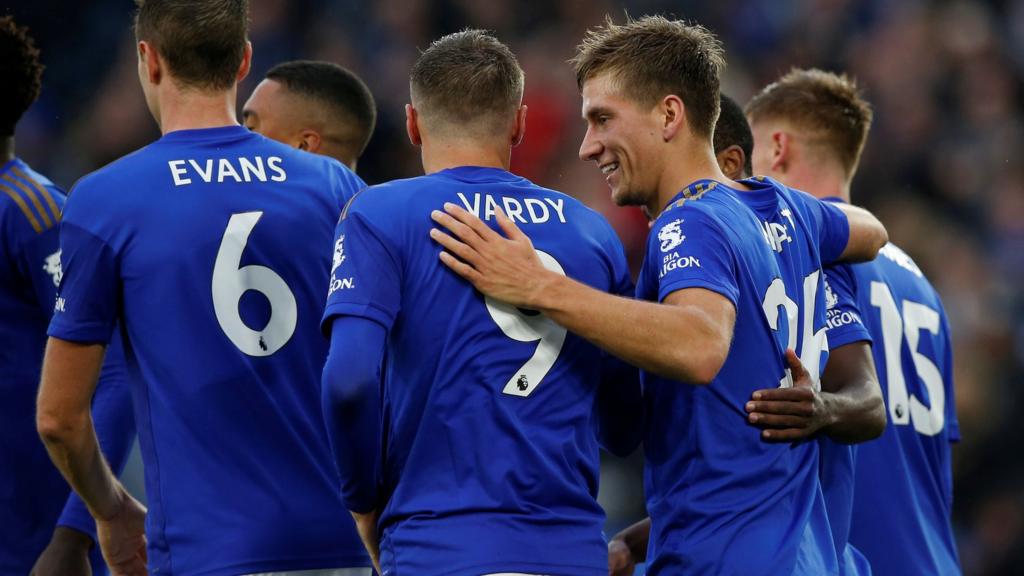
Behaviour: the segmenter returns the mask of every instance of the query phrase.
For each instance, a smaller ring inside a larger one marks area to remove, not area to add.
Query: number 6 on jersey
[[[542,314],[530,315],[525,314],[515,307],[503,302],[486,297],[485,302],[491,317],[506,336],[521,342],[540,342],[531,358],[513,374],[503,388],[503,393],[526,398],[532,393],[555,364],[565,342],[566,330]],[[563,267],[550,255],[540,250],[535,250],[546,269],[565,275]]]
[[[262,211],[233,214],[226,227],[214,265],[212,283],[212,294],[215,313],[219,324],[232,343],[247,355],[260,357],[272,355],[287,343],[295,331],[297,320],[297,305],[294,295],[280,275],[265,266],[255,265],[240,266],[241,258],[251,233],[262,215]],[[238,306],[242,296],[248,289],[262,293],[271,304],[271,316],[261,331],[254,330],[245,324],[240,315]]]

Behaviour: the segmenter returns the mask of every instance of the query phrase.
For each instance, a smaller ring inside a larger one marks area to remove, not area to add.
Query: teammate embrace
[[[936,477],[948,481],[948,431],[954,431],[947,328],[937,298],[872,214],[843,202],[824,202],[787,185],[845,200],[870,118],[854,105],[855,135],[834,128],[832,116],[814,116],[816,88],[833,78],[785,79],[750,104],[756,149],[739,109],[719,119],[723,47],[701,26],[651,16],[589,31],[573,60],[587,129],[579,154],[604,172],[616,204],[642,206],[654,221],[635,290],[620,241],[606,220],[574,199],[509,172],[511,150],[525,135],[524,75],[510,49],[485,31],[465,30],[434,41],[412,66],[406,123],[409,140],[421,150],[424,176],[367,187],[351,170],[374,128],[375,110],[364,85],[341,68],[301,61],[274,68],[245,105],[245,124],[281,142],[248,131],[235,121],[236,88],[251,63],[244,0],[144,1],[136,17],[140,83],[163,138],[77,182],[60,220],[61,278],[39,392],[37,426],[54,462],[96,520],[96,538],[114,574],[343,576],[378,572],[384,575],[600,575],[646,558],[649,574],[827,574],[860,572],[908,573],[879,561],[883,529],[854,513],[853,494],[874,489],[846,445],[881,435],[886,403],[899,435],[873,459],[937,451]],[[91,402],[107,346],[120,335],[145,467],[148,511],[124,490],[98,448]],[[650,522],[606,546],[598,497],[599,448],[626,455],[643,442],[647,459],[645,481]],[[921,510],[920,542],[948,544],[948,506]],[[814,153],[825,177],[803,181]],[[933,569],[956,572],[955,551]],[[893,481],[909,492],[917,481],[910,473]],[[892,263],[843,265],[871,260],[881,250]],[[873,362],[885,368],[884,402]],[[738,174],[752,157],[758,178]]]

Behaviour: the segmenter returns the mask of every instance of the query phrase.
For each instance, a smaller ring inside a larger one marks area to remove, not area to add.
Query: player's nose
[[[594,137],[591,129],[588,127],[586,134],[585,134],[578,152],[579,158],[584,161],[598,160],[597,159],[603,151],[603,146],[598,138]]]

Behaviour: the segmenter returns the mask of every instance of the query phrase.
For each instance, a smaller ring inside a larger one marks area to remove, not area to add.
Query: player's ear
[[[515,147],[521,144],[525,136],[527,111],[528,109],[526,105],[521,105],[518,109],[515,116],[515,124],[512,136],[512,146]]]
[[[724,175],[730,179],[735,180],[742,179],[742,173],[745,161],[745,156],[742,149],[736,145],[731,145],[717,154],[716,159]]]
[[[665,142],[671,141],[686,124],[685,110],[685,106],[683,102],[678,96],[670,94],[662,99],[658,106],[658,109],[662,118],[662,137]]]
[[[787,132],[776,131],[772,133],[771,141],[772,149],[771,170],[776,172],[785,173],[789,157],[792,151],[792,140]]]
[[[138,41],[138,47],[140,64],[143,66],[146,79],[152,84],[159,84],[162,77],[162,72],[160,59],[153,45],[146,41]]]
[[[416,109],[410,104],[406,104],[405,106],[407,134],[411,143],[416,146],[422,146],[422,139],[420,131],[418,113]]]
[[[300,132],[297,147],[301,150],[317,153],[320,149],[322,142],[321,136],[313,130],[305,129]]]
[[[236,78],[236,82],[241,82],[248,74],[251,68],[252,50],[252,46],[251,42],[247,41],[243,55]]]

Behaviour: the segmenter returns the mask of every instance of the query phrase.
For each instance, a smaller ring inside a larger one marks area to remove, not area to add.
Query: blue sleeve
[[[715,220],[705,212],[685,207],[662,215],[655,224],[650,234],[646,258],[653,271],[657,269],[658,283],[658,299],[662,302],[670,293],[687,288],[705,288],[728,298],[736,307],[739,295],[732,245],[723,231]]]
[[[872,342],[871,336],[863,322],[857,299],[855,279],[850,264],[836,264],[824,269],[825,274],[824,278],[826,309],[826,331],[829,348],[835,349],[851,343],[862,341]]]
[[[350,511],[365,513],[377,508],[382,449],[381,369],[386,341],[386,330],[378,322],[355,316],[342,316],[334,319],[331,325],[331,344],[322,379],[322,410],[330,444],[340,476],[342,501]]]
[[[359,316],[373,320],[389,330],[400,309],[401,300],[400,295],[401,277],[396,250],[391,249],[383,233],[360,208],[365,198],[361,195],[339,223],[337,228],[329,290],[322,325],[323,333],[328,334],[330,320],[335,316],[342,315]]]
[[[115,323],[120,297],[119,271],[115,252],[106,242],[89,231],[73,218],[78,215],[73,209],[75,203],[73,199],[68,204],[60,234],[62,277],[52,318],[48,332],[50,336],[69,341],[87,343],[109,343]]]
[[[8,261],[4,266],[17,278],[23,278],[26,286],[41,310],[49,317],[52,313],[61,272],[60,263],[60,253],[59,230],[57,226],[42,229],[42,224],[37,220],[35,224],[29,221],[21,210],[11,209],[3,216],[7,221],[4,225],[3,249]],[[36,225],[41,229],[37,232]]]
[[[803,196],[805,204],[809,209],[817,227],[820,256],[822,265],[827,266],[838,261],[846,247],[848,243],[850,234],[849,222],[846,216],[833,202],[821,200],[800,191],[793,192]]]
[[[135,426],[128,383],[124,354],[119,335],[115,330],[114,336],[107,350],[103,367],[92,402],[92,416],[102,451],[114,474],[119,476],[127,460],[135,433]],[[71,528],[88,535],[96,542],[95,522],[77,493],[72,490],[56,525]]]

